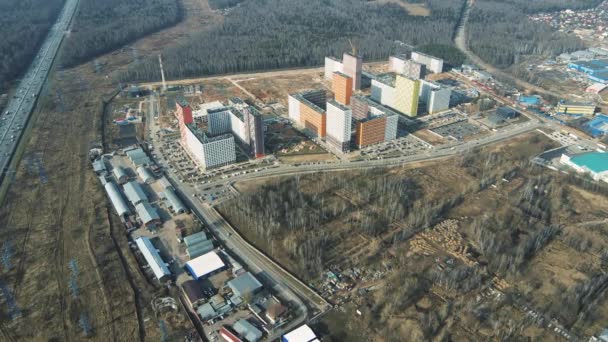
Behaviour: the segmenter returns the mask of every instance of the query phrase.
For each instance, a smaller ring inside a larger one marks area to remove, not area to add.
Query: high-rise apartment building
[[[418,63],[426,65],[426,69],[434,73],[441,73],[443,70],[443,60],[439,58],[435,57],[419,52],[412,52],[411,56],[411,60]]]
[[[209,137],[200,129],[193,124],[186,125],[184,141],[184,146],[187,153],[194,161],[198,166],[204,169],[209,169],[227,165],[236,162],[236,156],[234,138],[231,134],[225,134],[213,137]]]
[[[420,86],[421,82],[418,80],[406,77],[402,75],[397,75],[395,85],[395,104],[394,108],[407,116],[414,117],[417,115]]]
[[[353,79],[349,76],[343,73],[339,72],[334,72],[333,76],[332,89],[334,93],[335,100],[340,103],[344,105],[349,105],[353,90]]]
[[[355,144],[359,147],[363,147],[395,139],[397,135],[397,128],[399,115],[395,112],[371,99],[361,95],[357,95],[352,98],[353,117],[356,125]],[[355,110],[357,113],[355,119]]]
[[[320,137],[325,137],[326,133],[326,116],[325,112],[326,102],[326,94],[324,90],[314,90],[295,94],[289,95],[289,117],[297,124],[304,128],[305,132],[313,136]]]
[[[439,85],[435,83],[427,81],[421,80],[421,89],[419,98],[426,106],[428,114],[432,114],[447,110],[449,108],[451,93],[451,89],[447,87]]]
[[[343,73],[349,76],[353,79],[353,90],[360,90],[361,88],[362,63],[362,57],[358,55],[354,55],[350,53],[344,53],[342,62],[343,66]]]
[[[398,55],[396,56],[389,56],[389,71],[392,72],[404,75],[404,76],[415,79],[423,79],[425,75],[426,71],[426,65],[419,63],[407,58],[407,56],[403,55]]]
[[[371,98],[375,101],[383,105],[393,108],[395,107],[395,86],[396,74],[385,74],[383,75],[379,75],[374,79],[372,79],[371,90]]]
[[[263,124],[262,116],[256,108],[249,105],[239,98],[233,98],[229,100],[229,106],[208,110],[208,130],[210,135],[218,135],[228,133],[232,133],[247,150],[249,153],[257,158],[264,156],[264,147]]]
[[[327,102],[327,130],[326,141],[337,149],[342,152],[348,152],[350,145],[352,125],[352,113],[349,108],[333,100]]]
[[[333,80],[333,74],[336,72],[343,72],[343,65],[341,61],[335,58],[331,57],[325,57],[324,72],[324,78],[329,81]]]

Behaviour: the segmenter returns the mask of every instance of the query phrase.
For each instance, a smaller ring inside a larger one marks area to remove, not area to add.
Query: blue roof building
[[[540,97],[536,96],[525,96],[521,95],[523,96],[519,96],[518,101],[520,104],[527,107],[538,106],[540,105],[541,101]]]
[[[578,154],[570,156],[563,153],[560,162],[571,167],[579,172],[588,174],[595,180],[608,182],[608,153],[602,152],[590,152],[586,153]]]
[[[591,135],[594,137],[602,136],[608,134],[608,115],[602,114],[597,114],[594,119],[590,121],[585,124],[586,130]]]

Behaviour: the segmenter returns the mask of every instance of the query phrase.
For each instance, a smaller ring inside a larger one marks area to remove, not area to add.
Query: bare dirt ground
[[[85,339],[85,329],[89,332],[91,340],[108,341],[160,340],[159,319],[150,306],[151,297],[164,292],[145,278],[127,244],[122,225],[111,209],[101,186],[91,170],[87,155],[90,144],[101,141],[102,103],[117,89],[107,76],[109,71],[124,68],[132,59],[130,50],[124,49],[99,58],[106,65],[103,73],[95,74],[90,63],[56,74],[50,82],[49,89],[42,95],[32,123],[33,127],[13,180],[0,209],[0,243],[10,247],[10,268],[2,267],[2,279],[13,296],[22,316],[13,320],[8,317],[7,306],[3,304],[0,314],[2,341],[46,341],[50,340],[80,341]],[[184,0],[186,19],[176,26],[139,40],[132,45],[139,50],[140,55],[156,53],[166,45],[175,43],[192,31],[221,21],[220,17],[210,12],[206,1]],[[185,327],[180,319],[165,316],[168,338],[172,340],[183,339]],[[62,93],[63,107],[55,97],[58,90]]]
[[[405,0],[378,0],[379,3],[393,3],[398,5],[402,7],[407,10],[410,15],[415,16],[430,16],[430,10],[422,3],[411,3]]]

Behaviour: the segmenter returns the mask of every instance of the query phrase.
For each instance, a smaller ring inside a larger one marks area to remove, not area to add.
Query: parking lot
[[[390,141],[366,147],[360,150],[360,155],[368,159],[382,158],[386,157],[412,155],[420,153],[425,150],[430,150],[433,146],[412,135],[408,134],[400,138]]]
[[[458,141],[462,141],[469,137],[480,133],[481,129],[477,126],[473,124],[466,121],[457,122],[445,125],[431,129],[431,131],[440,135],[446,138],[450,138],[454,139]]]

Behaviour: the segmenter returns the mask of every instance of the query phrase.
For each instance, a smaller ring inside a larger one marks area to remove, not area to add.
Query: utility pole
[[[158,56],[160,68],[161,75],[162,81],[162,93],[166,92],[167,89],[165,77],[163,68],[162,59],[161,55],[159,54]]]

